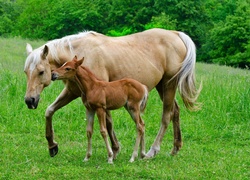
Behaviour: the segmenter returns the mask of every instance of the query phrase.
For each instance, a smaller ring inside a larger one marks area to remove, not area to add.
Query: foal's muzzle
[[[58,78],[58,75],[56,73],[52,73],[51,80],[54,81]]]
[[[36,109],[37,108],[40,97],[39,95],[36,97],[25,97],[25,102],[28,108],[31,109]]]

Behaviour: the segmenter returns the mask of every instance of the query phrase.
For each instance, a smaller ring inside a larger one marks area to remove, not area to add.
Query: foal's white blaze
[[[64,67],[67,62],[66,62],[61,66]]]

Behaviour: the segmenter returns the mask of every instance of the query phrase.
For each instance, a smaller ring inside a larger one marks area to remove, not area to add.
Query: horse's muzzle
[[[36,97],[25,97],[25,102],[29,109],[36,109],[37,108],[40,97],[39,95]]]

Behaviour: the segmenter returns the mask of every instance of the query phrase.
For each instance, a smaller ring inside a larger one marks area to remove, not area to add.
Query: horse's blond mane
[[[24,70],[26,71],[29,66],[30,71],[32,71],[36,68],[35,67],[38,63],[40,59],[40,56],[42,48],[41,47],[36,49],[31,53],[29,54],[27,58],[25,63]]]
[[[94,34],[97,32],[91,31],[84,31],[77,34],[69,35],[62,38],[49,41],[44,45],[36,49],[30,54],[29,55],[26,60],[24,69],[26,70],[29,67],[31,71],[32,71],[39,62],[41,53],[45,45],[47,45],[49,48],[49,53],[54,60],[58,63],[60,64],[60,61],[58,55],[58,49],[62,50],[60,51],[65,51],[65,47],[69,46],[68,47],[73,57],[74,52],[73,52],[74,50],[71,43],[73,40],[81,38],[89,34]]]
[[[97,32],[91,31],[84,31],[77,34],[69,35],[59,39],[51,40],[53,41],[49,41],[45,44],[49,47],[49,52],[54,60],[59,61],[58,54],[57,55],[57,50],[60,49],[61,51],[65,51],[65,47],[69,47],[68,48],[73,56],[74,52],[74,50],[72,45],[71,43],[72,41],[83,37],[89,34],[94,34]]]

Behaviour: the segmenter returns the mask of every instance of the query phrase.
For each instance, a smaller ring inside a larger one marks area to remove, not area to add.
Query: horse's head
[[[40,48],[36,49],[33,52],[31,45],[27,44],[26,48],[28,56],[25,63],[24,72],[26,73],[27,79],[27,87],[25,97],[25,102],[27,105],[29,109],[36,109],[40,98],[40,94],[44,88],[50,84],[51,80],[51,70],[49,62],[47,58],[48,53],[49,49],[45,44],[44,48]]]
[[[63,64],[60,68],[56,69],[52,72],[52,78],[53,82],[55,80],[73,80],[75,75],[76,75],[77,68],[83,63],[84,58],[80,59],[82,60],[77,60],[77,56],[75,56],[72,61],[67,62]]]

